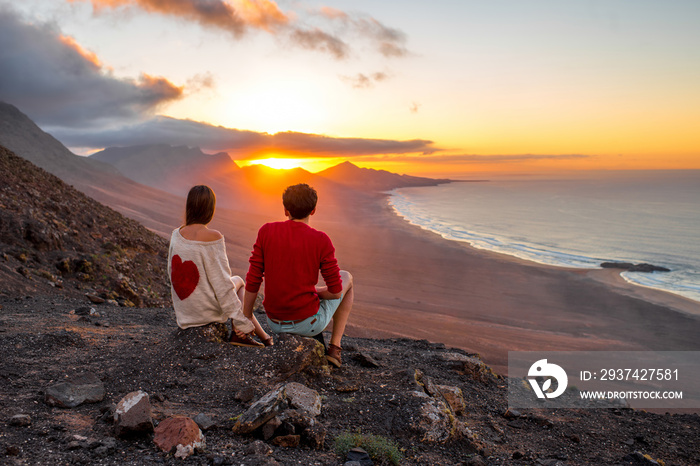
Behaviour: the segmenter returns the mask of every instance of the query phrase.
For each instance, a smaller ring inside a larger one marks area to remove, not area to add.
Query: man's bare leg
[[[343,298],[333,317],[333,326],[331,339],[330,343],[341,348],[341,341],[352,307],[354,299],[353,282],[353,277],[349,272],[345,271],[340,272],[343,284]]]

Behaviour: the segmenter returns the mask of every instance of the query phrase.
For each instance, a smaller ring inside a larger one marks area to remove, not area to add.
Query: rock
[[[251,387],[245,387],[234,394],[234,399],[241,402],[246,403],[252,400],[255,396],[255,390]]]
[[[207,431],[217,424],[208,416],[202,413],[198,413],[193,419],[202,431]]]
[[[310,415],[304,411],[297,410],[291,409],[286,410],[277,417],[283,423],[287,422],[293,426],[295,431],[301,431],[315,425],[316,423],[315,419]]]
[[[352,382],[348,381],[344,381],[335,387],[335,391],[341,393],[346,393],[358,391],[360,389],[360,385],[357,383]]]
[[[520,418],[522,415],[520,411],[509,409],[507,409],[505,413],[503,415],[504,418],[509,419],[513,419]]]
[[[652,265],[652,264],[643,263],[641,264],[637,264],[627,270],[633,272],[641,272],[645,273],[660,272],[670,272],[670,269],[664,267]]]
[[[83,442],[77,441],[78,440],[74,440],[70,442],[66,445],[66,450],[71,451],[83,448],[84,447]]]
[[[145,391],[136,391],[128,394],[118,403],[114,414],[115,433],[119,436],[126,436],[134,434],[148,433],[153,431],[153,426],[149,396]]]
[[[46,389],[44,399],[45,403],[51,406],[66,408],[73,408],[83,403],[94,403],[102,401],[106,394],[104,385],[96,375],[92,374],[85,374],[75,377],[66,382],[62,382]]]
[[[480,455],[476,454],[467,460],[464,464],[470,466],[487,466],[488,464],[486,460]]]
[[[302,437],[305,443],[311,448],[317,450],[321,450],[324,448],[325,440],[327,433],[325,427],[320,424],[316,424],[309,427],[303,431]]]
[[[421,406],[419,422],[414,426],[422,435],[422,441],[427,442],[443,442],[454,436],[456,430],[455,419],[450,410],[442,400],[431,399]]]
[[[22,427],[26,427],[31,425],[31,417],[26,414],[19,414],[11,417],[9,421],[10,426]]]
[[[301,410],[315,417],[319,415],[321,411],[321,398],[318,392],[303,385],[295,382],[291,382],[286,385],[284,393],[291,407],[297,409]]]
[[[627,262],[604,262],[600,264],[600,267],[605,268],[611,268],[627,270],[634,266],[634,264]]]
[[[317,340],[313,338],[309,338],[296,335],[283,333],[279,335],[279,338],[275,341],[275,345],[266,349],[272,353],[272,360],[276,362],[276,369],[282,380],[289,378],[292,375],[301,372],[310,367],[319,367],[327,365],[327,361],[325,357],[325,351],[322,344]]]
[[[474,380],[486,383],[498,376],[495,375],[492,371],[479,357],[469,356],[463,365],[463,372]]]
[[[105,299],[102,298],[94,294],[86,293],[85,295],[92,303],[97,304],[101,304],[105,302]]]
[[[92,315],[93,312],[97,311],[93,308],[85,306],[82,306],[75,309],[75,314],[81,316],[87,316]]]
[[[175,457],[180,458],[185,458],[192,455],[196,449],[202,449],[205,445],[205,440],[202,432],[195,421],[187,417],[181,416],[176,416],[165,419],[154,429],[154,443],[163,451],[167,453],[175,453]]]
[[[11,446],[6,446],[5,451],[6,456],[17,456],[19,455],[21,451],[18,446],[13,445],[9,445]]]
[[[240,416],[233,428],[234,432],[240,434],[251,433],[274,417],[288,407],[288,403],[284,393],[285,385],[280,385],[269,392],[257,401],[251,405],[251,407]]]
[[[263,437],[266,441],[270,439],[274,436],[277,429],[281,426],[282,422],[278,417],[274,417],[267,422],[263,425],[262,430]]]
[[[646,263],[635,264],[626,262],[604,262],[599,265],[603,268],[612,268],[626,270],[632,272],[641,272],[645,273],[660,272],[670,272],[670,269],[663,267],[650,264]]]
[[[562,461],[556,458],[547,458],[545,459],[538,459],[536,463],[537,465],[542,466],[564,466],[567,464]]]
[[[245,455],[253,455],[268,456],[272,454],[273,452],[272,448],[264,442],[260,440],[256,440],[246,447],[244,451]]]
[[[251,406],[238,420],[233,428],[234,432],[241,434],[250,433],[262,426],[289,407],[291,407],[313,416],[320,414],[321,406],[320,395],[316,391],[296,382],[291,382],[276,387],[254,403]]]
[[[184,340],[191,341],[202,340],[213,343],[228,343],[229,335],[230,334],[229,327],[224,323],[211,323],[206,325],[197,327],[193,327],[185,329],[177,329],[178,337]]]
[[[373,358],[369,354],[361,352],[353,356],[353,360],[359,362],[361,366],[369,368],[377,368],[381,365]]]
[[[372,460],[367,451],[359,447],[355,447],[348,451],[346,458],[346,462],[356,462],[363,466],[372,466],[373,464]]]
[[[625,456],[622,460],[627,464],[652,465],[659,465],[660,463],[654,460],[648,455],[646,455],[639,451],[634,452],[629,454]]]
[[[442,385],[438,385],[437,388],[445,400],[452,410],[456,415],[461,415],[465,413],[465,402],[463,396],[462,390],[458,387]]]
[[[300,441],[300,435],[287,435],[283,436],[280,436],[273,439],[272,442],[275,445],[287,448],[295,448],[299,445]]]

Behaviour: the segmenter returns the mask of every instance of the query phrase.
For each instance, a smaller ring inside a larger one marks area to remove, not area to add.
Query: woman
[[[178,326],[183,329],[231,320],[232,330],[230,341],[233,345],[241,346],[260,347],[264,345],[250,338],[254,332],[266,347],[273,344],[273,340],[262,328],[254,315],[249,319],[242,314],[242,303],[244,292],[244,280],[238,276],[232,276],[226,252],[224,238],[222,234],[207,227],[214,215],[216,200],[214,192],[207,186],[199,185],[193,187],[188,194],[186,203],[185,224],[173,231],[170,242],[168,262],[168,272],[171,282],[171,293]]]

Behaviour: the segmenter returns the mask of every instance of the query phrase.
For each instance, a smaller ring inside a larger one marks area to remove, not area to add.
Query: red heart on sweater
[[[198,284],[200,276],[196,264],[192,261],[185,261],[183,262],[179,255],[173,255],[171,263],[171,282],[177,295],[180,300],[184,300],[192,294],[196,288]]]

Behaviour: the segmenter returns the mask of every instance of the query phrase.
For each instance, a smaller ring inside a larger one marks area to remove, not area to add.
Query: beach
[[[355,305],[347,333],[358,336],[395,336],[425,339],[477,353],[499,373],[506,374],[508,351],[575,350],[700,350],[697,336],[700,332],[700,303],[668,293],[629,284],[614,270],[569,269],[538,264],[504,255],[476,249],[464,243],[453,242],[408,223],[394,214],[382,194],[366,199],[352,200],[337,216],[319,214],[319,219],[312,218],[312,225],[327,232],[334,241],[341,267],[351,271],[355,279]]]
[[[451,241],[409,223],[395,214],[387,202],[387,195],[345,191],[336,196],[329,192],[321,192],[317,214],[311,217],[310,225],[328,233],[333,241],[340,266],[354,274],[355,302],[346,333],[358,337],[391,338],[400,337],[424,339],[477,353],[498,373],[507,374],[508,351],[635,350],[700,350],[700,303],[665,292],[629,284],[613,269],[572,269],[538,264],[506,255],[473,248],[466,243]],[[228,254],[233,273],[245,276],[249,255],[259,227],[265,222],[284,220],[281,206],[252,214],[218,208],[212,226],[225,234]],[[117,197],[103,190],[86,189],[90,194],[126,215],[135,218],[166,238],[181,221],[182,200],[158,198],[153,204],[127,195]]]

